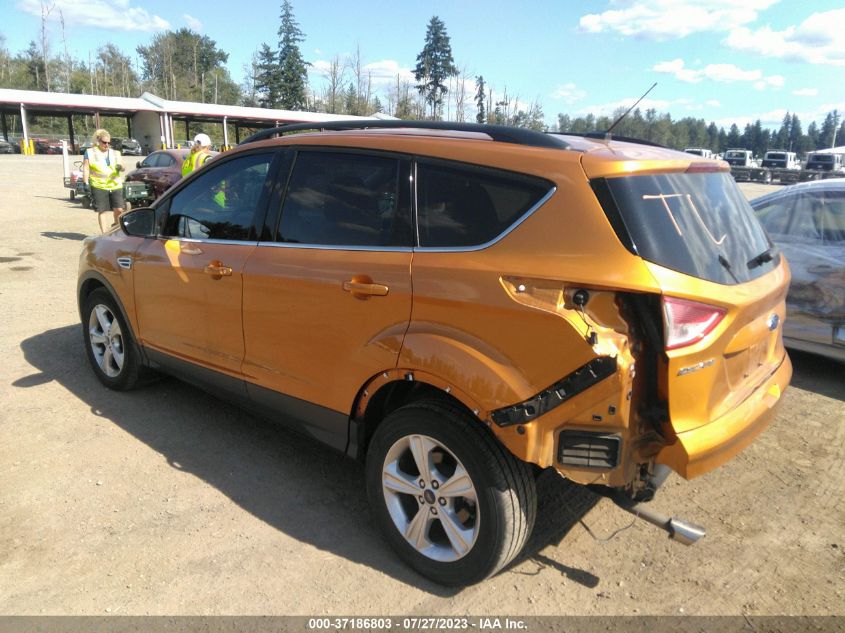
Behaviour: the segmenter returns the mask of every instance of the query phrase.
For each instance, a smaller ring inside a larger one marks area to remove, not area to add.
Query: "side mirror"
[[[136,164],[136,168],[141,168],[141,161],[137,161]]]
[[[154,237],[156,230],[156,217],[155,210],[151,208],[140,208],[121,215],[120,220],[120,224],[122,229],[127,235],[139,237]]]

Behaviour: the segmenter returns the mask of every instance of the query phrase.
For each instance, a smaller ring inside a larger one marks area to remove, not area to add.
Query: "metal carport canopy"
[[[171,120],[175,116],[182,119],[220,123],[248,127],[276,126],[280,123],[313,123],[372,118],[310,112],[166,100],[147,92],[136,98],[8,89],[0,89],[0,110],[5,128],[5,117],[6,113],[21,114],[24,138],[28,140],[28,132],[26,128],[26,111],[43,116],[70,116],[74,114],[90,114],[96,116],[102,114],[130,116],[139,112],[154,112]],[[73,135],[69,118],[69,133]],[[227,136],[225,125],[223,134]]]

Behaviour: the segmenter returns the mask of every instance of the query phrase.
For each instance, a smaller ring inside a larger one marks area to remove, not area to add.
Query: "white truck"
[[[798,180],[805,181],[845,177],[845,146],[841,146],[819,151],[812,152],[808,155],[805,167],[798,174]]]
[[[710,149],[702,148],[685,148],[684,152],[700,156],[703,158],[709,158],[707,159],[713,158],[713,153]]]
[[[798,181],[801,164],[795,152],[784,150],[769,150],[765,154],[760,165],[749,166],[745,167],[739,166],[730,168],[735,181],[754,181],[768,184],[776,181],[785,184]]]
[[[752,151],[750,150],[739,148],[731,148],[726,150],[723,156],[723,160],[729,164],[733,170],[734,167],[759,167],[759,160],[754,156]]]

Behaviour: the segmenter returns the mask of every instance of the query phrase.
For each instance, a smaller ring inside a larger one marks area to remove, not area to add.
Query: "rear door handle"
[[[358,297],[377,296],[386,296],[390,290],[387,285],[369,282],[364,282],[351,280],[343,281],[342,287],[344,291],[349,292]]]
[[[232,268],[224,265],[218,261],[214,261],[204,267],[204,273],[209,274],[214,279],[220,279],[225,276],[232,276]]]

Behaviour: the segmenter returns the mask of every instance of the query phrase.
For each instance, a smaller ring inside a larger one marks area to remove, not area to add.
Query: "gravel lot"
[[[845,367],[816,357],[794,353],[795,377],[776,422],[748,450],[719,470],[689,483],[673,475],[654,502],[656,508],[706,526],[707,537],[687,549],[609,504],[552,477],[541,480],[542,519],[522,560],[490,581],[462,590],[445,590],[410,572],[388,549],[368,515],[361,466],[175,380],[165,379],[128,394],[111,393],[97,382],[84,357],[75,295],[78,253],[83,236],[98,230],[95,214],[70,201],[62,184],[60,156],[0,156],[0,212],[8,233],[0,245],[0,525],[0,614],[346,614],[518,614],[522,615],[699,614],[730,615],[845,614],[845,459]],[[758,195],[772,186],[742,185],[749,196]]]

